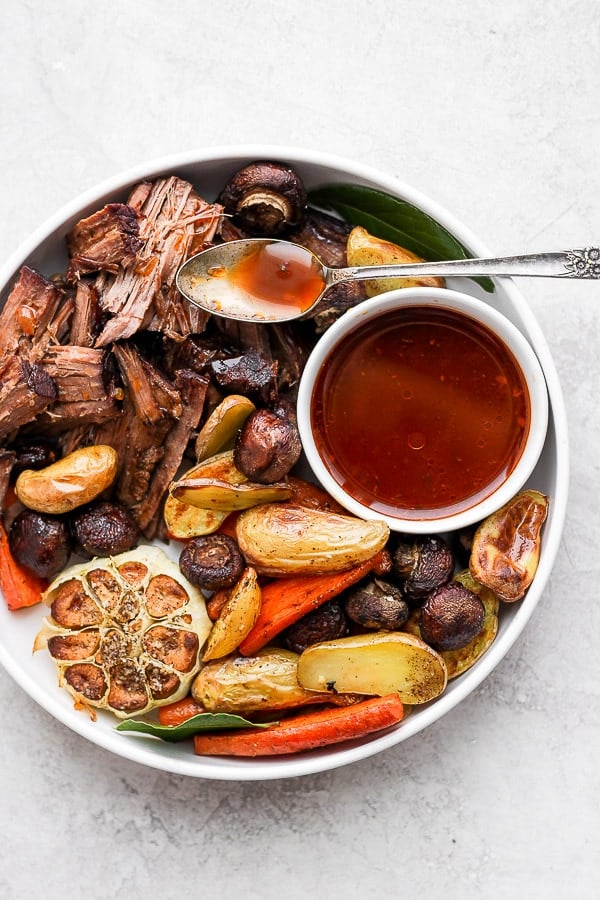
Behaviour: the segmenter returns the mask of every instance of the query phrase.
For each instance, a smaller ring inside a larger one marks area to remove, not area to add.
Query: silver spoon
[[[311,251],[294,243],[271,239],[249,239],[228,242],[215,246],[188,259],[177,272],[176,283],[181,294],[194,305],[219,316],[243,321],[284,322],[305,316],[313,310],[332,286],[345,282],[379,278],[433,276],[514,276],[600,279],[600,248],[595,247],[517,256],[392,265],[339,268],[327,268]]]

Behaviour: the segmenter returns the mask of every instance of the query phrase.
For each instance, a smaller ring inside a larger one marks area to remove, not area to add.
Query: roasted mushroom
[[[410,610],[400,588],[392,583],[376,578],[374,578],[352,589],[346,600],[345,607],[346,613],[352,621],[367,628],[387,630],[400,630],[410,616]]]
[[[11,472],[11,477],[16,477],[23,471],[27,469],[42,469],[52,464],[57,458],[57,454],[56,449],[53,444],[48,441],[40,439],[34,440],[30,440],[22,439],[13,448],[16,454],[14,463]]]
[[[239,432],[234,451],[234,462],[238,469],[251,480],[260,483],[269,484],[280,480],[286,476],[300,458],[302,447],[297,427],[291,419],[268,409],[260,409],[250,415]]]
[[[232,215],[235,222],[250,236],[277,236],[301,224],[306,211],[307,198],[304,186],[298,175],[289,167],[276,162],[266,161],[257,161],[241,169],[228,181],[218,199],[227,213]]]
[[[338,600],[331,600],[304,616],[297,622],[287,628],[282,635],[282,640],[285,647],[296,653],[301,653],[308,647],[318,642],[343,637],[349,633],[349,622],[342,605]]]
[[[397,546],[393,556],[394,570],[395,575],[401,580],[405,597],[408,601],[417,602],[421,600],[438,587],[446,583],[451,577],[454,571],[455,561],[452,553],[448,545],[440,536],[424,536],[415,538],[411,543],[403,541]]]
[[[75,516],[72,522],[72,527],[78,550],[82,551],[89,556],[110,556],[130,550],[137,546],[141,536],[140,531],[131,513],[125,507],[120,504],[109,502],[100,502],[91,505]]]
[[[53,578],[66,566],[71,552],[71,541],[67,522],[63,518],[29,510],[24,510],[15,517],[9,532],[9,544],[12,555],[21,565],[42,578]]]
[[[224,534],[212,534],[194,538],[185,546],[180,555],[179,564],[181,572],[192,584],[207,590],[215,590],[233,586],[241,577],[245,567],[244,560],[234,539]]]
[[[420,614],[420,628],[422,638],[435,649],[439,651],[455,650],[466,645],[478,635],[484,624],[485,607],[479,596],[459,583],[454,581],[440,587],[429,595],[424,602]]]

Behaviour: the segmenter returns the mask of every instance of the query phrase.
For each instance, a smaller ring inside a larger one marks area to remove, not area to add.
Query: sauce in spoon
[[[259,240],[255,242],[249,241],[241,253],[233,244],[231,258],[218,265],[210,266],[204,271],[188,272],[179,286],[184,293],[192,287],[195,298],[202,301],[202,306],[216,313],[226,306],[227,314],[244,320],[275,321],[297,317],[311,308],[324,289],[325,281],[321,267],[317,259],[303,247],[285,242],[268,242]],[[229,249],[226,243],[221,249]]]

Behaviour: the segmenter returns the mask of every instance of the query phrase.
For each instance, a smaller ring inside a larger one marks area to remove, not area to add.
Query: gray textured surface
[[[572,484],[564,543],[542,601],[520,640],[482,687],[434,727],[378,757],[331,773],[287,781],[238,785],[179,778],[130,764],[89,744],[50,718],[1,671],[0,894],[7,900],[110,896],[313,897],[552,898],[594,896],[598,883],[598,639],[599,429],[598,287],[532,280],[521,284],[551,347],[563,385],[571,428]],[[72,0],[6,0],[0,13],[1,256],[5,256],[40,222],[79,192],[136,162],[196,146],[256,142],[298,145],[344,155],[396,175],[443,203],[499,254],[586,245],[600,236],[599,118],[600,40],[597,0],[566,0],[557,7],[537,0],[410,2],[274,2],[144,2],[85,4]]]

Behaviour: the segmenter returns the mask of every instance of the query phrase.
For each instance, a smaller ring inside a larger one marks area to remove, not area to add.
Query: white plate
[[[543,454],[528,484],[549,495],[551,502],[537,575],[523,602],[503,606],[498,636],[489,650],[466,674],[451,682],[443,696],[426,706],[414,710],[405,722],[373,738],[288,757],[243,760],[195,757],[190,743],[174,744],[115,732],[115,718],[102,712],[95,723],[84,713],[76,711],[67,692],[58,688],[55,665],[46,652],[32,653],[32,644],[43,614],[40,606],[12,613],[0,602],[0,661],[23,689],[55,718],[92,742],[122,757],[169,772],[212,779],[235,780],[262,780],[297,776],[335,768],[373,755],[411,737],[441,717],[474,690],[507,653],[527,623],[542,594],[557,554],[565,517],[568,486],[568,454],[566,417],[559,382],[547,344],[533,315],[519,291],[509,279],[497,279],[495,294],[487,294],[468,279],[450,280],[448,285],[485,299],[512,320],[534,346],[547,380],[550,405],[549,429]],[[105,182],[71,202],[37,230],[8,260],[0,272],[0,303],[4,302],[21,266],[26,263],[48,275],[66,268],[65,237],[74,224],[108,202],[125,201],[129,188],[140,180],[173,173],[192,181],[203,198],[213,199],[230,175],[245,164],[256,159],[275,159],[291,163],[310,188],[330,182],[353,182],[378,188],[415,204],[441,223],[477,256],[491,255],[489,250],[451,214],[413,188],[368,167],[325,154],[281,146],[253,145],[215,148],[162,159],[139,166]]]

